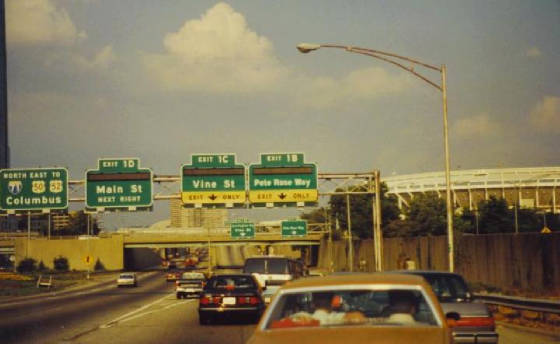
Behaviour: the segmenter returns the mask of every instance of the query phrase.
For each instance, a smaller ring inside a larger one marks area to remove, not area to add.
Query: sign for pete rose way
[[[318,202],[317,177],[317,166],[313,163],[305,163],[303,153],[272,153],[268,154],[261,154],[261,164],[253,164],[249,166],[249,199],[250,203],[256,206],[295,205],[307,205]]]

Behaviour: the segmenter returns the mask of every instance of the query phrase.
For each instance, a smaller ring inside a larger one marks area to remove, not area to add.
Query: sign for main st
[[[86,170],[86,207],[98,209],[101,208],[144,208],[151,207],[152,203],[152,196],[153,174],[151,169],[144,168],[140,168],[140,160],[137,158],[118,158],[114,159],[98,159],[98,170]]]

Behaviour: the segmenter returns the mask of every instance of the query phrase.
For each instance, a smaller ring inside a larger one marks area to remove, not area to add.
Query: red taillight
[[[261,302],[259,298],[258,297],[250,296],[239,296],[241,297],[237,297],[237,304],[240,305],[256,305],[260,303]]]
[[[217,296],[214,296],[212,300],[214,304],[217,304],[221,302],[221,297]]]
[[[260,301],[258,297],[250,297],[249,303],[252,305],[255,305],[260,303]]]
[[[205,305],[209,304],[211,299],[207,297],[203,297],[201,298],[200,299],[200,304]]]
[[[494,329],[495,325],[495,322],[493,317],[463,317],[456,321],[456,326],[459,327],[488,327]]]

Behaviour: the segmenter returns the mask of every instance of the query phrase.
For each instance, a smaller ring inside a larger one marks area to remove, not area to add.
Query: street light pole
[[[302,43],[296,46],[301,53],[306,53],[323,48],[333,48],[342,49],[349,52],[360,54],[376,58],[392,64],[411,73],[442,92],[443,112],[444,157],[445,161],[446,195],[447,219],[448,254],[449,268],[452,273],[455,269],[454,263],[453,218],[453,205],[451,197],[450,165],[448,135],[447,102],[447,87],[446,85],[447,71],[445,64],[439,67],[424,63],[414,59],[382,51],[364,48],[332,44],[318,44]],[[413,65],[419,66],[439,72],[441,76],[441,86],[415,71],[414,67],[408,67],[401,63],[403,61],[407,62]]]

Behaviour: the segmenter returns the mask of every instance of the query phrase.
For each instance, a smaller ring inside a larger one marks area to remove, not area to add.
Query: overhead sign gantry
[[[236,164],[236,155],[227,153],[225,154],[192,154],[191,159],[192,165],[183,165],[181,169],[181,198],[183,206],[198,207],[202,207],[206,205],[232,207],[244,206],[246,200],[245,165]]]
[[[269,153],[265,154],[261,154],[261,164],[253,164],[249,166],[249,200],[252,205],[271,207],[285,205],[295,205],[299,206],[312,205],[318,201],[317,178],[317,166],[313,163],[305,163],[303,153]]]
[[[153,174],[151,169],[140,168],[140,160],[137,158],[117,158],[113,159],[98,159],[98,170],[86,170],[86,182],[85,193],[86,207],[102,211],[107,208],[111,209],[120,208],[131,210],[135,210],[138,208],[148,208],[152,206],[152,200]]]

